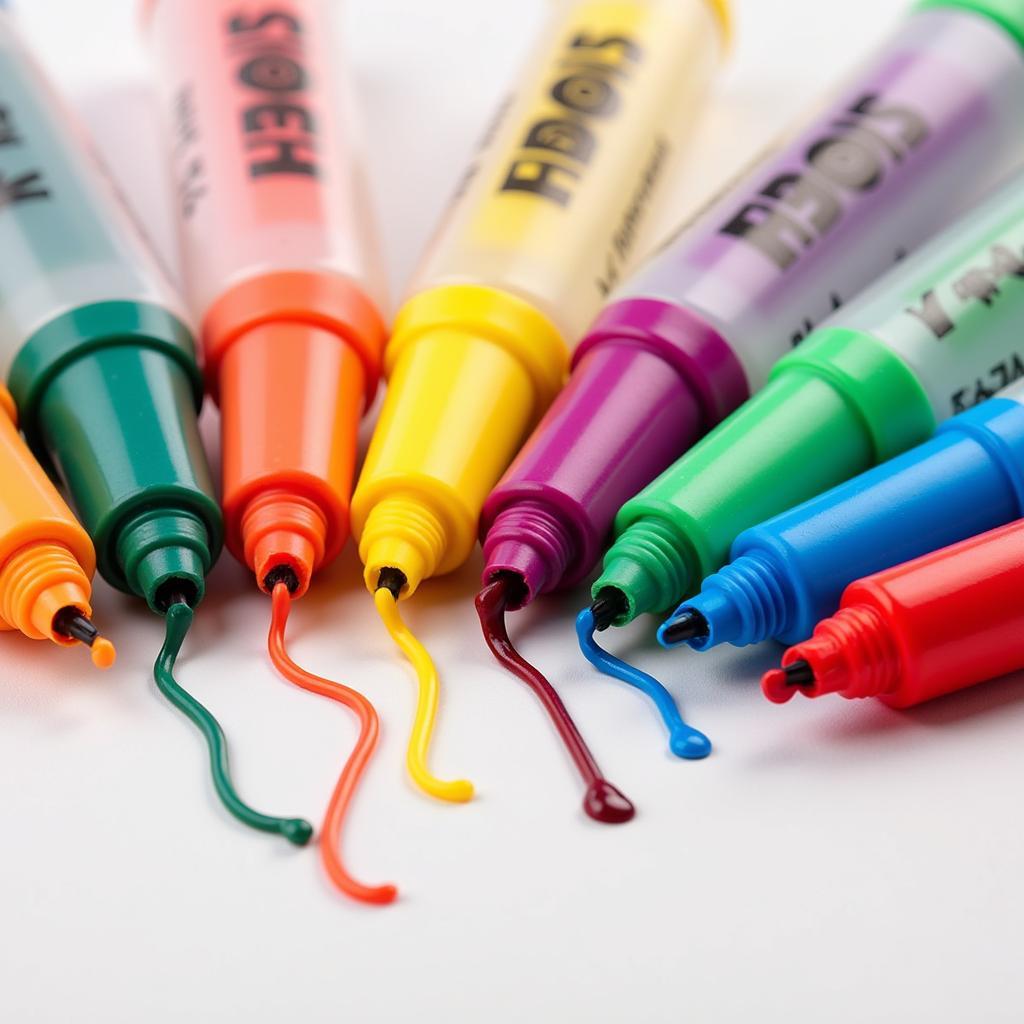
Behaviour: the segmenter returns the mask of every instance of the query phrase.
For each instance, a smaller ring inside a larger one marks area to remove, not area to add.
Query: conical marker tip
[[[692,608],[685,608],[659,628],[657,636],[660,644],[666,647],[674,647],[690,641],[707,637],[709,632],[707,620],[700,612]]]
[[[478,597],[478,601],[486,591],[495,593],[504,611],[512,611],[519,610],[529,602],[529,590],[525,580],[519,573],[509,570],[499,570],[491,576],[487,585]]]
[[[402,570],[394,567],[384,567],[379,572],[376,590],[384,589],[390,592],[396,603],[408,583],[408,578]]]
[[[290,565],[280,564],[270,570],[263,579],[263,587],[267,592],[272,594],[276,585],[280,583],[284,584],[290,595],[294,595],[299,588],[300,584],[298,575]]]
[[[762,678],[762,691],[769,700],[775,703],[787,703],[801,688],[814,686],[816,679],[812,666],[804,660],[796,660],[781,668],[768,671]]]
[[[116,650],[112,642],[99,634],[97,627],[82,610],[74,606],[69,606],[60,610],[54,618],[53,623],[54,631],[61,636],[81,642],[90,648],[93,663],[99,668],[105,669],[113,665],[116,658]]]
[[[595,631],[600,633],[611,626],[616,619],[628,612],[628,600],[622,591],[613,587],[605,587],[599,593],[591,605],[590,610],[593,618]]]
[[[69,606],[61,609],[54,617],[53,622],[54,631],[64,637],[77,640],[89,646],[93,645],[99,635],[99,631],[88,616],[82,610],[75,606]]]

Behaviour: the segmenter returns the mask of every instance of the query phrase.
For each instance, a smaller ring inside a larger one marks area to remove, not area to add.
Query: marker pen
[[[857,581],[846,589],[839,612],[818,624],[811,638],[784,652],[781,669],[766,673],[761,684],[766,697],[776,703],[783,703],[799,692],[811,698],[835,691],[845,698],[876,697],[894,708],[905,708],[1024,668],[1024,523],[1018,521]]]
[[[536,48],[534,58],[465,177],[397,321],[384,358],[390,386],[353,500],[352,515],[367,585],[392,631],[400,628],[396,601],[413,594],[423,579],[458,568],[472,551],[482,503],[524,438],[564,382],[571,343],[578,339],[633,257],[637,235],[720,62],[727,25],[723,0],[569,0],[559,3]],[[424,770],[417,775],[423,788],[449,799],[468,799],[469,784],[438,785]],[[433,686],[437,679],[425,651],[405,632],[399,642],[417,657],[421,682]],[[431,704],[420,723],[429,728],[433,715]],[[426,751],[423,732],[414,743]]]
[[[747,170],[651,259],[618,287],[576,352],[569,382],[483,506],[484,590],[479,602],[488,622],[548,591],[575,585],[591,574],[618,508],[763,384],[773,364],[816,324],[943,225],[1024,157],[1016,125],[1024,102],[1024,64],[1020,43],[994,7],[969,10],[950,3],[918,6],[824,106]],[[582,744],[559,703],[551,712],[568,743]],[[553,692],[540,695],[550,706],[558,697]],[[686,743],[691,754],[708,748]]]
[[[209,744],[218,792],[234,813],[257,827],[305,843],[307,824],[259,815],[240,802],[227,776],[222,732],[210,713],[178,686],[170,671],[221,545],[222,525],[197,427],[202,388],[191,336],[177,298],[146,241],[87,142],[18,37],[8,14],[0,14],[0,254],[0,367],[17,406],[25,435],[34,453],[64,481],[83,525],[95,544],[99,571],[114,587],[143,597],[153,611],[165,616],[169,635],[157,660],[156,679],[162,692],[201,727]]]
[[[700,593],[682,604],[658,632],[665,647],[685,643],[702,652],[724,642],[742,646],[773,638],[789,645],[809,637],[816,623],[835,612],[845,587],[860,578],[1024,517],[1024,379],[994,397],[942,424],[932,439],[764,523],[741,532],[732,546],[732,561],[703,581]],[[1011,372],[1024,377],[1024,360],[1015,359]]]
[[[112,665],[116,654],[113,645],[99,634],[90,617],[91,578],[95,568],[95,552],[89,538],[28,449],[16,428],[14,403],[6,389],[0,386],[0,519],[0,630],[18,630],[31,639],[48,639],[64,647],[84,643],[91,648],[92,660],[101,669]]]
[[[618,536],[605,559],[603,572],[594,587],[595,604],[585,612],[597,630],[676,603],[726,561],[731,543],[745,529],[927,439],[939,423],[1014,379],[1024,354],[1019,325],[1024,305],[1024,176],[1017,176],[850,302],[775,367],[763,389],[620,511],[616,521]]]
[[[188,303],[202,330],[208,383],[222,410],[223,504],[228,548],[253,571],[258,587],[274,596],[270,654],[288,680],[349,705],[361,720],[361,735],[340,780],[326,819],[340,830],[345,806],[375,746],[378,727],[375,709],[358,692],[298,670],[284,649],[284,625],[290,600],[304,595],[315,572],[333,560],[347,539],[358,425],[376,389],[386,328],[377,307],[384,280],[371,227],[350,95],[336,50],[328,0],[277,0],[271,5],[223,0],[149,0],[144,13],[159,72],[161,100],[169,133]],[[397,894],[393,887],[366,887],[352,880],[339,860],[337,832],[320,845],[325,867],[332,880],[349,895],[372,902],[388,902]]]

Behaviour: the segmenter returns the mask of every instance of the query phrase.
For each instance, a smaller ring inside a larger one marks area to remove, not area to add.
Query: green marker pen
[[[310,837],[307,823],[264,818],[240,804],[227,779],[222,733],[210,714],[176,685],[170,670],[222,542],[222,522],[196,423],[204,386],[195,360],[194,343],[180,303],[143,236],[75,124],[19,38],[9,15],[0,12],[0,366],[18,408],[27,440],[39,458],[66,484],[76,511],[95,544],[99,571],[113,587],[138,595],[167,620],[168,639],[157,665],[157,679],[166,695],[196,721],[207,737],[222,799],[247,823],[304,842]]]
[[[842,308],[774,366],[766,386],[646,489],[622,506],[615,522],[616,537],[593,589],[594,603],[587,612],[597,630],[626,623],[643,612],[664,612],[697,590],[702,579],[726,563],[731,543],[741,531],[781,512],[928,438],[939,422],[979,402],[1024,373],[1024,176],[1019,174]]]

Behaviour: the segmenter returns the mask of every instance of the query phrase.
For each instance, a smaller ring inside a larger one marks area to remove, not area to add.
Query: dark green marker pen
[[[0,367],[18,406],[21,424],[36,455],[65,483],[75,509],[96,546],[99,571],[112,586],[144,598],[151,609],[167,618],[167,641],[157,664],[157,680],[164,693],[202,728],[209,744],[218,792],[230,811],[248,824],[304,844],[312,834],[308,822],[260,816],[238,801],[228,778],[223,736],[214,718],[176,684],[170,670],[222,543],[222,521],[196,422],[204,391],[192,337],[179,301],[145,239],[74,122],[20,40],[9,16],[0,12]]]

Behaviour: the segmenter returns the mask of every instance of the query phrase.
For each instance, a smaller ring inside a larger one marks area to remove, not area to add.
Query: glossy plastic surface
[[[25,416],[27,436],[35,449],[44,452],[67,485],[83,523],[95,542],[100,573],[115,587],[143,596],[154,610],[163,612],[159,591],[171,578],[180,580],[197,601],[204,595],[205,577],[221,547],[221,519],[197,426],[198,382],[189,336],[180,323],[161,309],[126,302],[86,306],[62,316],[37,333],[23,348],[11,372],[12,390]]]
[[[506,570],[522,576],[527,602],[538,593],[579,582],[591,572],[619,507],[764,382],[770,367],[797,340],[900,256],[915,248],[1024,156],[1016,126],[1024,101],[1024,61],[1019,49],[999,26],[958,11],[928,11],[910,17],[810,120],[740,175],[712,204],[621,285],[577,352],[570,381],[484,505],[485,581]]]
[[[92,543],[21,438],[14,421],[14,405],[9,393],[0,385],[0,517],[0,629],[18,629],[33,639],[48,639],[65,646],[77,642],[53,630],[53,618],[62,608],[74,607],[90,616],[90,580],[95,569],[95,555]]]
[[[813,698],[832,691],[848,698],[876,696],[893,707],[907,707],[1024,668],[1024,522],[1018,521],[857,581],[845,591],[840,612],[818,625],[812,638],[786,651],[782,665],[805,661],[813,671],[814,683],[805,686],[785,688],[781,672],[767,673],[762,685],[771,700],[781,703],[797,691]]]
[[[740,532],[809,498],[928,438],[938,421],[972,405],[1024,371],[1024,348],[1017,325],[1024,306],[1024,180],[1017,176],[851,302],[778,364],[768,385],[623,508],[616,517],[616,536],[593,592],[612,586],[626,595],[628,609],[620,623],[642,612],[666,610],[697,588],[700,581],[727,561],[729,548]]]
[[[701,651],[725,642],[740,646],[772,638],[791,645],[809,636],[817,622],[837,611],[844,588],[856,579],[1008,523],[1024,514],[1024,381],[1010,389],[1010,397],[996,397],[944,423],[933,439],[768,521],[741,533],[733,544],[730,563],[704,581],[700,593],[677,608],[674,617],[697,612],[707,625],[707,633],[689,644]],[[658,633],[661,640],[671,625],[671,618]]]
[[[226,0],[178,0],[155,5],[148,25],[160,72],[161,96],[170,140],[189,304],[202,327],[209,382],[222,407],[224,505],[229,549],[253,570],[261,588],[275,568],[287,567],[299,581],[296,596],[304,592],[315,570],[335,557],[347,538],[358,424],[376,389],[385,328],[377,307],[384,288],[344,60],[338,57],[335,9],[325,0],[283,0],[267,10],[244,10]]]
[[[24,49],[6,16],[0,16],[0,80],[3,86],[5,144],[0,145],[0,176],[22,184],[0,218],[0,334],[5,370],[30,446],[62,474],[75,508],[96,544],[99,570],[114,586],[143,596],[154,610],[162,610],[159,589],[171,577],[179,577],[197,601],[220,544],[220,516],[198,434],[196,415],[202,393],[192,343],[180,305],[144,239],[76,125]]]
[[[401,311],[385,355],[390,387],[353,502],[353,524],[371,591],[382,567],[401,568],[413,593],[423,578],[455,569],[472,551],[483,500],[564,380],[569,350],[629,262],[639,232],[719,62],[723,29],[714,8],[701,0],[574,0],[558,5],[513,98],[502,111],[465,178],[415,281],[414,296]]]
[[[921,9],[962,9],[984,19],[993,21],[1002,26],[1024,48],[1024,10],[1017,0],[918,0],[917,7]]]
[[[623,285],[617,296],[684,303],[730,341],[753,389],[764,385],[779,357],[925,239],[973,207],[984,193],[1024,163],[1018,128],[1024,93],[1024,56],[1013,38],[996,23],[958,9],[911,12],[891,38],[844,82],[808,125],[759,162]]]

